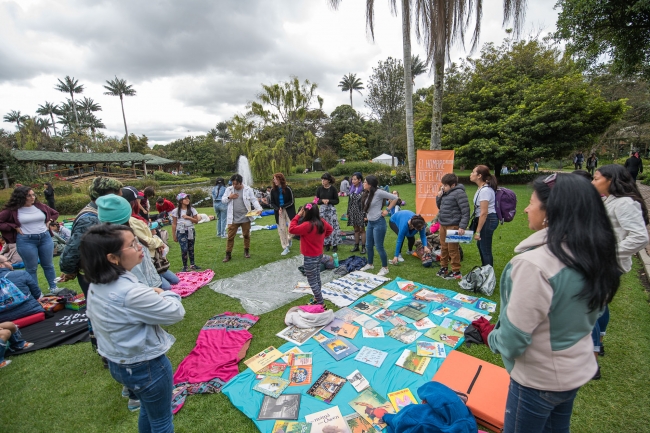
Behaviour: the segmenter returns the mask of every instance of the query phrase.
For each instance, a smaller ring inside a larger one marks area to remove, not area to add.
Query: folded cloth
[[[304,311],[310,313],[323,313],[325,310],[324,306],[319,304],[315,304],[317,305],[305,305],[297,307]]]
[[[334,314],[332,310],[324,310],[321,312],[313,312],[305,311],[304,306],[294,307],[289,309],[285,317],[285,324],[289,326],[293,325],[302,329],[325,326],[334,319]],[[322,309],[324,307],[318,306]]]
[[[482,317],[477,320],[473,321],[472,324],[479,332],[482,338],[484,343],[489,346],[488,341],[488,336],[490,332],[494,329],[495,325],[492,324],[487,320],[483,317]]]

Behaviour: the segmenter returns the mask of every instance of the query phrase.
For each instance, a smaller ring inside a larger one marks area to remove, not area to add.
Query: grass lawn
[[[121,386],[114,381],[88,343],[39,351],[13,358],[14,363],[0,371],[0,432],[137,432],[137,413],[128,412],[125,399],[120,396]],[[646,387],[650,371],[650,326],[647,297],[639,278],[642,267],[635,261],[634,270],[623,277],[621,287],[611,307],[612,318],[606,340],[607,356],[599,359],[604,379],[586,384],[577,395],[572,422],[572,432],[638,432],[650,430],[650,399]],[[243,259],[243,241],[237,237],[232,262],[222,264],[226,240],[215,238],[215,223],[197,225],[197,265],[214,269],[217,278],[229,277],[280,259],[281,248],[276,230],[252,232],[251,260]],[[177,432],[257,432],[254,424],[234,407],[223,394],[190,396],[174,421]],[[204,288],[184,300],[186,315],[183,321],[167,328],[178,339],[168,354],[175,368],[194,346],[199,330],[208,318],[224,311],[245,312],[238,301]],[[526,186],[514,186],[519,198],[518,215],[514,221],[498,228],[494,240],[495,266],[498,276],[512,256],[515,245],[530,234],[523,211],[531,194]],[[278,347],[286,342],[274,335],[285,327],[283,320],[288,305],[261,316],[260,321],[250,330],[254,336],[248,354],[254,354],[271,345]],[[413,258],[407,257],[404,263],[391,267],[390,277],[398,276],[445,289],[458,290],[456,282],[435,278],[436,268],[425,269]],[[459,350],[501,366],[500,356],[495,355],[485,346]],[[464,272],[480,262],[476,247],[468,244],[465,248]],[[414,185],[404,185],[396,188],[407,203],[407,209],[414,209]],[[174,272],[181,268],[179,245],[172,243],[169,256]],[[391,259],[396,237],[389,229],[385,245]],[[349,256],[349,247],[345,246],[338,251],[341,258]],[[258,224],[271,224],[272,216],[257,220]],[[338,214],[343,213],[347,200],[343,198]],[[307,296],[291,305],[299,305],[309,300]],[[45,287],[45,280],[40,272],[41,287]],[[296,245],[290,255],[300,254]],[[499,301],[498,289],[491,299]],[[78,290],[78,286],[69,283],[65,286]],[[476,187],[469,187],[468,191],[472,196]],[[300,205],[310,199],[297,200]],[[210,214],[213,209],[201,209]]]

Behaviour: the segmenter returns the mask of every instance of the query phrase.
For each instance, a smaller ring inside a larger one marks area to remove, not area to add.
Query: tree
[[[341,141],[341,148],[343,152],[343,156],[351,161],[367,160],[371,158],[367,148],[366,139],[354,133],[349,133],[344,135]]]
[[[131,151],[143,154],[148,154],[150,149],[148,145],[148,137],[144,134],[140,137],[136,136],[135,134],[131,133],[128,141],[126,136],[121,141],[121,146],[119,149],[120,153],[128,150],[129,154]],[[189,159],[194,159],[192,158],[186,158]]]
[[[641,73],[646,79],[650,78],[650,3],[646,0],[557,0],[556,8],[561,8],[557,23],[556,39],[566,41],[567,54],[576,56],[578,64],[586,69],[598,64],[604,56],[611,58],[614,72],[626,75]]]
[[[123,101],[123,96],[135,96],[137,91],[131,87],[133,86],[127,84],[126,80],[115,77],[115,79],[106,81],[107,85],[104,85],[104,88],[108,91],[103,94],[113,96],[119,96],[121,104],[122,111],[125,130],[125,134],[127,146],[127,150],[130,154],[131,150],[129,140],[129,135],[125,115]]]
[[[21,125],[21,122],[23,122],[29,118],[29,116],[23,115],[22,115],[20,111],[18,111],[12,110],[3,117],[4,121],[10,123],[14,123],[14,121],[19,129]]]
[[[427,68],[425,63],[419,58],[419,54],[411,57],[411,71],[412,81],[413,85],[415,85],[414,81],[416,76],[421,75],[427,72]]]
[[[53,128],[55,137],[56,135],[56,129],[54,117],[55,113],[57,116],[59,113],[59,109],[57,105],[46,101],[44,105],[39,105],[39,107],[36,111],[36,113],[42,116],[50,116],[51,120],[51,124]]]
[[[343,92],[349,91],[350,95],[350,107],[353,107],[352,93],[355,91],[362,95],[360,90],[364,89],[361,79],[356,77],[356,74],[348,73],[350,74],[344,75],[342,79],[338,85]]]
[[[228,141],[231,139],[231,135],[229,131],[229,127],[228,122],[222,121],[217,124],[215,129],[216,131],[216,135],[214,136],[215,140],[217,138],[221,139],[222,145],[225,145],[226,141]]]
[[[339,106],[333,110],[329,117],[329,121],[323,126],[323,133],[319,138],[318,143],[320,148],[331,148],[337,153],[340,151],[341,141],[344,135],[350,133],[354,133],[366,139],[366,133],[364,129],[365,120],[349,104],[345,104]]]
[[[79,94],[83,93],[84,89],[83,85],[78,84],[78,81],[74,77],[66,76],[62,82],[61,79],[58,79],[59,84],[55,85],[55,89],[61,92],[70,94],[72,102],[72,108],[74,113],[75,119],[77,126],[79,125],[79,120],[77,112],[76,105],[74,99],[74,94]]]

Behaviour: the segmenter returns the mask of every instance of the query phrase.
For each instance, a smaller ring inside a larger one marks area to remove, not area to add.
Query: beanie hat
[[[110,190],[119,191],[123,186],[122,182],[116,179],[108,177],[100,177],[95,178],[89,187],[89,194],[90,198],[94,201],[101,196],[105,195],[105,191]]]
[[[127,187],[122,188],[122,197],[129,203],[138,199],[138,190],[131,186],[127,186]]]
[[[101,223],[126,224],[131,217],[132,209],[128,201],[121,197],[114,194],[110,194],[105,196],[99,197],[96,201],[98,212],[98,217]]]

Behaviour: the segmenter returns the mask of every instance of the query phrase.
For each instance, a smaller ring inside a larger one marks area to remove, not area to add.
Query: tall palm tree
[[[344,91],[349,91],[350,95],[350,104],[353,109],[353,104],[352,95],[355,90],[362,95],[360,90],[364,89],[361,79],[356,77],[356,74],[351,73],[344,75],[337,87],[341,87],[341,91],[346,92]]]
[[[44,105],[39,105],[39,107],[36,111],[36,113],[42,116],[50,116],[51,120],[51,124],[53,128],[55,137],[57,135],[54,117],[55,113],[57,116],[59,113],[59,109],[58,105],[46,101]]]
[[[59,83],[54,87],[61,92],[70,94],[72,102],[73,102],[72,106],[75,117],[76,122],[78,127],[79,120],[74,99],[74,94],[79,94],[83,93],[84,86],[77,83],[79,82],[74,77],[66,76],[63,81],[60,79],[58,79]]]
[[[215,138],[220,138],[222,141],[222,143],[224,146],[226,141],[230,141],[232,137],[229,131],[229,126],[228,122],[224,121],[220,122],[216,125],[216,133]]]
[[[115,79],[106,81],[108,85],[103,86],[108,90],[104,95],[119,96],[121,104],[126,135],[127,143],[127,149],[130,154],[131,151],[129,140],[129,135],[125,115],[123,103],[123,96],[136,96],[136,91],[131,87],[133,86],[127,84],[126,80],[115,77]]]
[[[35,121],[35,126],[40,132],[45,131],[48,136],[49,136],[50,129],[53,125],[48,118],[44,117],[46,118],[36,118]]]
[[[419,54],[411,57],[411,76],[412,74],[413,85],[415,85],[414,81],[416,76],[421,75],[427,72],[427,68],[425,63],[419,58]]]
[[[100,105],[96,103],[93,99],[86,97],[85,96],[82,100],[77,103],[77,106],[86,114],[91,114],[98,111],[102,111],[102,109]]]
[[[18,128],[20,128],[22,122],[23,122],[30,117],[29,116],[23,115],[22,116],[20,111],[12,110],[3,117],[3,121],[10,123],[16,123]]]

